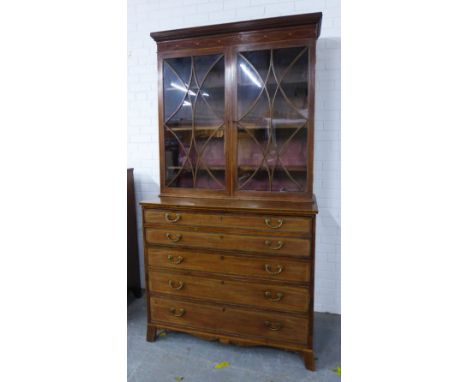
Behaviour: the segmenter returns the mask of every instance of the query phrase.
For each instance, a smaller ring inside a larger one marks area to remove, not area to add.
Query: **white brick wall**
[[[340,118],[340,63],[341,29],[340,0],[144,0],[128,0],[128,166],[134,168],[137,201],[154,197],[159,193],[159,174],[157,124],[156,71],[156,46],[149,33],[155,31],[260,18],[323,11],[322,32],[317,44],[315,172],[314,187],[320,210],[317,222],[316,269],[316,288],[315,311],[340,313]],[[141,218],[139,210],[139,231],[141,252]],[[142,255],[139,262],[143,271]]]

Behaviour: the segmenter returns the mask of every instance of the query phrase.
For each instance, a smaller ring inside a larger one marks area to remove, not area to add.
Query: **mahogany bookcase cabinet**
[[[157,328],[179,331],[226,343],[272,346],[302,352],[306,368],[315,370],[312,345],[313,321],[315,223],[317,208],[312,188],[313,172],[315,65],[316,40],[319,36],[322,13],[299,15],[151,33],[157,44],[157,57],[161,195],[154,200],[142,202],[148,313],[147,341],[156,341]]]

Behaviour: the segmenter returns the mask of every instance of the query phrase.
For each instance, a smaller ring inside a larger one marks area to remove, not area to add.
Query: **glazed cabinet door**
[[[236,97],[234,111],[234,125],[236,141],[236,158],[235,191],[260,194],[289,193],[303,193],[312,192],[309,180],[312,142],[310,135],[313,128],[313,121],[309,121],[310,98],[309,98],[310,46],[294,46],[268,49],[246,50],[239,49],[236,53]]]
[[[221,52],[212,54],[179,56],[161,58],[162,80],[162,88],[160,92],[162,103],[160,121],[163,125],[163,140],[161,148],[164,153],[163,164],[161,170],[164,174],[164,187],[175,189],[186,192],[190,189],[197,189],[216,190],[220,192],[226,192],[226,142],[225,135],[226,131],[225,100],[225,55]]]

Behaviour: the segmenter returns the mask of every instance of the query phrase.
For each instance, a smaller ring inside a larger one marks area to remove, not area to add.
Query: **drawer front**
[[[226,280],[177,274],[149,272],[149,290],[153,292],[163,293],[180,296],[210,300],[217,302],[222,302],[245,305],[251,305],[264,308],[301,312],[307,312],[309,305],[309,294],[307,288],[284,286],[274,286],[248,282]]]
[[[290,232],[306,234],[311,234],[311,219],[306,218],[284,217],[265,216],[261,215],[256,216],[236,215],[215,214],[195,213],[190,212],[150,209],[144,209],[144,219],[145,223],[162,224],[172,224],[175,226],[206,226],[217,227],[222,226],[228,228],[239,228],[261,230],[276,232]]]
[[[198,250],[170,249],[159,247],[147,248],[147,261],[149,266],[173,269],[182,269],[192,271],[199,271],[226,274],[236,276],[236,275],[254,277],[259,277],[274,280],[305,282],[310,282],[311,264],[308,262],[303,262],[291,260],[277,259],[276,260],[257,257],[247,257],[208,253]]]
[[[176,325],[187,326],[197,329],[203,330],[207,328],[229,334],[240,335],[247,335],[269,339],[275,341],[283,341],[292,342],[305,345],[307,343],[308,323],[308,319],[276,313],[247,311],[229,307],[214,306],[182,301],[172,301],[160,298],[151,298],[151,320],[154,322],[163,322]]]
[[[227,234],[204,233],[184,231],[168,230],[163,230],[151,228],[145,228],[145,237],[147,242],[151,244],[158,244],[178,246],[185,246],[205,248],[264,253],[271,254],[301,256],[310,256],[310,241],[306,239],[292,238],[288,237],[284,238],[278,238],[266,236],[250,236]]]

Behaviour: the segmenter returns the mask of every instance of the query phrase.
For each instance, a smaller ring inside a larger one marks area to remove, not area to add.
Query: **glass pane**
[[[307,57],[307,48],[301,47],[294,47],[290,48],[273,49],[273,55],[274,71],[277,78],[280,79],[284,77],[287,72],[294,72],[294,70],[290,67],[293,60],[295,61],[303,57]],[[307,60],[305,63],[307,70]],[[297,75],[301,73],[293,73]],[[307,77],[303,79],[307,81]]]
[[[306,190],[307,166],[308,70],[308,49],[303,47],[244,52],[239,53],[237,59],[237,128],[238,132],[237,153],[237,164],[238,170],[237,189],[255,191],[302,192]]]
[[[262,94],[266,97],[266,93],[263,92],[264,84],[266,77],[262,78],[257,70],[250,61],[247,60],[243,55],[239,54],[238,57],[237,90],[237,106],[238,108],[237,119],[242,119],[255,104],[258,97]],[[252,60],[255,62],[258,60]]]
[[[190,80],[191,72],[191,63],[192,57],[181,57],[168,59],[164,61],[166,65],[169,65],[176,72],[180,79],[187,86]]]
[[[274,174],[272,184],[272,191],[281,192],[299,192],[304,190],[306,181],[306,172],[301,171],[296,173],[294,170],[290,169],[286,171],[282,169],[277,169]]]
[[[193,167],[190,154],[189,154],[191,149],[190,144],[190,137],[186,131],[180,131],[176,133],[172,130],[166,129],[165,148],[166,183],[167,186],[192,187],[193,181],[192,171]]]
[[[192,103],[189,95],[187,94],[184,98],[182,104],[179,103],[178,109],[171,115],[165,115],[165,118],[170,117],[166,121],[166,126],[176,131],[185,130],[192,130],[192,119],[193,112],[192,107]],[[172,90],[171,88],[167,91]]]
[[[260,80],[261,84],[266,83],[267,77],[269,73],[271,56],[270,50],[261,50],[257,51],[249,51],[238,54],[243,57],[244,61],[248,64],[250,70],[252,70],[257,77],[258,75]]]
[[[186,94],[184,84],[180,78],[170,65],[164,62],[163,76],[164,88],[164,112],[166,119],[170,117],[179,107],[181,103],[184,99]]]
[[[307,48],[291,48],[287,49],[278,49],[273,51],[275,66],[275,72],[281,83],[281,91],[285,98],[296,111],[304,117],[308,118],[308,109],[307,105],[308,99],[308,52]]]
[[[216,56],[201,56],[204,57],[212,57],[209,68],[207,68],[208,72],[198,82],[201,90],[199,100],[203,101],[217,117],[219,121],[224,121],[225,94],[224,75],[224,57],[220,55]]]
[[[166,186],[174,187],[224,189],[225,185],[224,126],[224,57],[220,55],[208,55],[164,60],[164,98]]]

